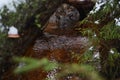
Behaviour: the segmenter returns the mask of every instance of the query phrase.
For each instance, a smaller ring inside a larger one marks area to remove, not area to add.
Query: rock
[[[49,21],[49,23],[53,23],[57,25],[56,27],[63,28],[74,26],[72,25],[75,24],[79,19],[80,15],[78,10],[74,7],[68,4],[62,4],[51,17]]]
[[[86,17],[90,10],[92,10],[95,4],[96,3],[91,0],[68,0],[68,3],[76,8],[77,8],[78,12],[79,10],[80,16],[81,14],[80,20],[84,19]]]

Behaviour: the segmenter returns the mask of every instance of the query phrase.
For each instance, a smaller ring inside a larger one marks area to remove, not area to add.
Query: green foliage
[[[119,39],[120,37],[120,26],[117,26],[113,23],[115,22],[110,22],[102,28],[100,32],[101,39],[102,38],[106,40]]]
[[[80,24],[82,25],[86,25],[89,27],[82,29],[80,29],[83,34],[84,35],[89,37],[89,40],[91,44],[91,46],[94,46],[97,50],[97,47],[100,53],[101,72],[111,80],[115,80],[116,77],[118,77],[120,69],[120,67],[118,66],[120,66],[119,62],[120,56],[119,52],[118,52],[120,48],[120,45],[118,44],[113,44],[116,43],[116,40],[120,41],[119,38],[120,40],[120,26],[116,24],[116,23],[115,19],[120,17],[120,11],[119,0],[104,0],[106,1],[104,5],[102,5],[100,9],[96,12],[92,14],[90,13],[88,17],[83,20]],[[113,52],[114,50],[114,54],[113,54],[108,51],[112,49],[110,48],[113,48],[114,46]],[[99,20],[99,23],[97,24],[94,22],[96,21]],[[90,52],[92,51],[88,51],[88,54],[92,53]],[[95,9],[94,7],[93,12]]]
[[[52,62],[48,60],[45,58],[39,60],[31,58],[23,57],[25,58],[21,57],[23,58],[17,57],[12,58],[15,59],[13,60],[20,63],[21,62],[26,64],[20,67],[18,67],[15,69],[15,73],[19,74],[20,73],[27,72],[37,68],[41,68],[45,70],[46,71],[50,71],[56,68],[56,67],[60,67],[61,68],[60,72],[57,73],[57,78],[60,78],[66,76],[70,74],[77,74],[84,75],[84,77],[89,79],[90,80],[103,80],[94,69],[90,66],[81,64],[82,65],[78,64],[74,64],[76,63],[69,64],[65,63],[66,64],[61,64],[56,62]]]
[[[111,53],[111,51],[108,57],[108,60],[109,64],[111,67],[114,66],[114,61],[120,57],[120,54],[119,56],[120,53],[119,54],[115,48],[114,48],[110,50],[114,52]]]
[[[4,33],[0,31],[0,42],[3,43],[7,35],[8,34],[2,34]]]
[[[120,72],[120,60],[119,62],[120,56],[120,52],[119,54],[115,48],[112,48],[109,53],[108,58],[106,62],[104,62],[104,70],[105,70],[103,74],[107,75],[108,77],[108,79],[113,80],[115,80],[116,76],[118,77]]]
[[[108,17],[112,17],[114,16],[109,16],[111,13],[112,12],[115,10],[116,10],[116,6],[117,6],[115,2],[118,0],[113,1],[113,2],[112,4],[110,0],[108,1],[106,0],[105,1],[101,1],[101,2],[105,2],[106,1],[106,3],[100,7],[100,11],[99,9],[96,13],[92,14],[89,15],[92,16],[93,21],[100,20],[101,20],[101,21],[106,19],[107,16]],[[98,0],[98,1],[99,1],[100,0]],[[118,3],[118,2],[117,1],[117,3]],[[112,5],[113,5],[113,6],[112,7]],[[94,12],[94,9],[93,10]],[[104,17],[103,18],[103,16],[104,16]],[[106,17],[105,17],[105,16],[106,16]]]
[[[93,29],[87,28],[86,29],[82,29],[82,34],[88,36],[88,37],[92,37],[94,34],[92,30]]]
[[[94,68],[88,65],[86,65],[80,64],[82,65],[77,64],[73,64],[75,63],[71,64],[63,65],[62,69],[64,70],[60,72],[59,76],[64,76],[68,74],[76,74],[77,73],[84,76],[86,78],[90,80],[103,80],[98,74],[97,72],[94,71],[96,70],[92,69]]]
[[[25,28],[31,27],[33,26],[29,26],[28,24],[32,24],[35,25],[34,27],[36,27],[36,23],[35,24],[34,20],[30,22],[29,21],[32,16],[34,16],[34,15],[39,8],[42,7],[43,4],[44,6],[45,0],[44,1],[40,0],[36,0],[32,1],[30,0],[26,0],[23,2],[20,0],[19,0],[19,4],[17,4],[14,2],[13,1],[13,6],[14,6],[16,10],[14,11],[8,10],[10,9],[6,6],[5,6],[1,9],[0,10],[0,23],[3,25],[0,25],[0,65],[1,69],[0,71],[0,75],[2,75],[1,72],[2,74],[4,70],[4,72],[7,71],[8,67],[12,66],[11,65],[11,60],[8,60],[12,57],[11,56],[17,55],[12,53],[16,52],[15,51],[15,47],[13,46],[17,45],[14,43],[18,43],[22,42],[22,37],[20,40],[16,39],[12,39],[7,37],[8,35],[8,31],[9,27],[14,26],[18,29],[19,33],[21,33],[26,30]],[[3,32],[2,30],[1,32],[1,28],[4,28]],[[20,34],[23,35],[25,34]],[[6,67],[7,65],[7,69]],[[30,23],[27,23],[28,22]]]
[[[104,25],[105,23],[105,25],[111,23],[109,22],[114,22],[114,18],[119,17],[119,12],[120,14],[119,7],[119,2],[118,4],[119,0],[109,1],[111,0],[107,0],[103,1],[100,1],[104,3],[105,1],[105,4],[101,6],[99,10],[98,11],[94,13],[90,13],[88,17],[84,20],[85,21],[83,22],[88,21],[88,24],[90,22],[94,24],[95,21],[97,20],[101,21],[99,23],[100,26],[100,24]],[[94,11],[94,10],[95,9],[91,10]]]
[[[92,60],[93,58],[93,53],[94,55],[93,50],[88,50],[90,49],[86,50],[87,51],[83,54],[82,58],[83,56],[83,61],[82,59],[83,63],[85,60],[87,62]]]
[[[77,61],[81,64],[85,64],[89,62],[90,61],[92,61],[93,57],[93,50],[86,50],[84,54],[80,54],[72,52],[72,56],[71,54],[72,58],[77,59]]]
[[[27,23],[28,19],[34,15],[35,17],[34,13],[35,14],[38,9],[39,11],[39,7],[40,8],[45,4],[46,0],[33,0],[35,1],[26,0],[25,2],[21,2],[20,0],[20,4],[16,4],[14,1],[13,6],[14,6],[16,10],[15,11],[11,11],[6,7],[8,6],[4,6],[3,9],[0,10],[0,14],[2,17],[2,19],[0,20],[5,27],[8,26],[8,27],[13,26],[13,25],[19,29],[20,32],[26,25],[26,21]],[[39,20],[40,17],[38,13],[38,16],[36,13],[36,18],[35,25],[39,27],[41,27]]]
[[[27,72],[34,69],[38,68],[42,68],[47,71],[53,70],[54,68],[58,66],[57,63],[53,63],[44,58],[40,60],[30,58],[22,57],[23,58],[17,57],[12,58],[15,60],[13,61],[20,62],[21,62],[25,64],[26,65],[24,65],[21,67],[18,66],[15,70],[14,72],[17,73],[22,73]]]
[[[37,27],[41,28],[41,25],[39,21],[40,15],[41,14],[39,14],[35,16],[36,20],[35,18],[35,23]]]

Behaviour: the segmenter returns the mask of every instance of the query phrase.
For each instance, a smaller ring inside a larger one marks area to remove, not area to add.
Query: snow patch
[[[113,8],[113,2],[115,1],[111,0],[109,2],[109,3]]]
[[[115,18],[114,21],[115,19],[115,24],[118,26],[120,26],[120,18]]]
[[[17,28],[16,28],[13,26],[9,28],[8,34],[18,34],[18,32]]]
[[[120,0],[119,3],[120,5]]]
[[[98,36],[94,33],[93,37],[97,37]]]
[[[95,59],[99,59],[100,57],[100,56],[99,52],[98,52],[94,54],[93,58]]]
[[[116,53],[111,49],[110,52],[112,54]]]
[[[0,9],[1,9],[6,5],[9,10],[12,11],[16,11],[15,7],[13,6],[13,2],[17,3],[15,4],[17,5],[21,3],[21,2],[25,2],[25,0],[0,0]]]
[[[93,50],[94,47],[92,45],[89,49],[89,50]]]
[[[94,8],[91,12],[90,10],[90,14],[94,14],[95,13],[101,9],[101,5],[102,7],[105,3],[106,5],[106,0],[105,1],[99,0],[98,1],[98,3],[97,1]]]
[[[97,20],[93,23],[98,24],[99,24],[99,20]]]
[[[2,24],[1,22],[0,24],[0,31],[3,32],[5,28]]]

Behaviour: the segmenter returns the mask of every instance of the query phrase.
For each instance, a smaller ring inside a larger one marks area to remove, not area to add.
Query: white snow
[[[120,26],[120,18],[115,18],[114,21],[115,19],[115,24],[118,26]]]
[[[111,48],[110,53],[114,54],[114,52]]]
[[[1,22],[0,25],[0,30],[1,32],[5,29],[4,28]]]
[[[96,3],[95,13],[96,12],[97,12],[104,3],[98,4],[100,3]]]
[[[93,50],[94,47],[92,45],[89,49],[89,50]]]
[[[6,5],[7,6],[9,10],[14,11],[15,11],[15,9],[12,3],[13,1],[17,3],[15,4],[19,4],[21,2],[25,2],[25,0],[0,0],[0,8],[1,10],[3,6]]]
[[[98,24],[99,24],[99,20],[97,20],[93,23]]]
[[[98,36],[94,33],[93,37],[97,37]]]
[[[99,52],[98,52],[94,54],[93,58],[95,59],[99,59],[100,57],[100,56]]]
[[[8,34],[18,34],[18,32],[17,28],[16,28],[13,26],[12,25],[9,29]]]
[[[101,9],[101,5],[102,7],[106,2],[106,0],[104,1],[98,0],[98,3],[97,1],[94,8],[91,12],[90,10],[90,14],[94,14],[95,13]]]
[[[112,7],[113,7],[114,0],[110,0],[109,2]]]

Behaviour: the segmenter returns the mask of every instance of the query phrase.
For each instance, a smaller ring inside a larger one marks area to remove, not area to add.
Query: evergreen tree
[[[120,74],[120,66],[119,62],[120,54],[120,36],[120,1],[118,0],[98,0],[95,5],[92,11],[90,11],[89,15],[82,21],[80,25],[83,29],[81,29],[83,34],[87,35],[92,43],[91,45],[95,48],[99,49],[101,63],[101,70],[102,74],[103,74],[109,78],[109,79],[114,80],[114,78],[119,76]]]

